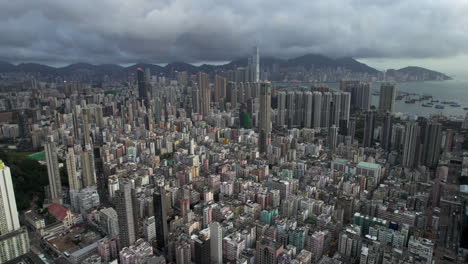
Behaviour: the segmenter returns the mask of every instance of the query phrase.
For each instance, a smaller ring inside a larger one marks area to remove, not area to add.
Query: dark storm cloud
[[[289,57],[310,53],[319,53],[331,56],[423,58],[428,57],[444,57],[468,53],[468,2],[464,0],[430,1],[424,0],[326,0],[321,1],[247,0],[232,1],[210,0],[81,0],[77,1],[59,0],[17,0],[0,2],[0,60],[17,61],[34,61],[52,63],[83,61],[97,63],[126,63],[138,61],[160,63],[176,61],[224,61],[248,54],[255,43],[259,43],[263,54],[280,57]]]

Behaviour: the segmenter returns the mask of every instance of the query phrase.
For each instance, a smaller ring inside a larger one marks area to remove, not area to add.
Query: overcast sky
[[[38,62],[55,65],[79,62],[123,64],[137,62],[166,63],[176,61],[196,62],[205,61],[228,61],[250,53],[253,45],[258,41],[262,55],[288,58],[309,53],[317,53],[335,57],[342,56],[352,56],[381,69],[410,65],[429,67],[453,75],[461,75],[468,71],[468,0],[301,0],[295,1],[273,0],[52,0],[2,0],[0,4],[0,59],[12,62]]]

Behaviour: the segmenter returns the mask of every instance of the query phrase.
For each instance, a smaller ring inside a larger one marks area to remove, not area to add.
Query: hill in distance
[[[183,62],[176,62],[170,63],[163,67],[155,64],[139,63],[128,67],[124,67],[116,64],[106,64],[96,65],[85,63],[77,63],[62,67],[53,67],[41,64],[33,63],[23,63],[16,65],[6,62],[0,62],[0,73],[9,73],[13,72],[24,73],[29,73],[53,76],[71,76],[85,73],[89,75],[100,76],[106,75],[111,76],[127,76],[134,73],[137,68],[149,68],[153,74],[162,74],[170,76],[176,71],[186,71],[190,74],[195,74],[200,71],[212,74],[223,71],[235,70],[239,67],[243,67],[247,66],[248,58],[241,58],[222,65],[210,65],[206,64],[198,66]],[[336,59],[321,55],[315,54],[307,54],[296,58],[286,59],[280,59],[272,57],[261,57],[260,61],[261,67],[271,69],[275,64],[290,71],[297,69],[329,69],[344,68],[354,73],[366,73],[372,75],[376,75],[380,73],[377,69],[373,68],[350,57],[345,57]],[[452,78],[442,73],[419,67],[411,66],[396,70],[389,70],[385,73],[390,76],[406,76],[411,80],[448,80]]]

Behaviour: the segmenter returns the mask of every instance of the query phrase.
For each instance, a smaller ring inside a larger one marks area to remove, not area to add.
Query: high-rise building
[[[81,163],[83,187],[88,187],[94,185],[96,185],[96,176],[94,162],[94,158],[93,151],[91,150],[83,150],[80,155],[81,159]]]
[[[259,122],[259,151],[263,153],[267,152],[267,146],[270,144],[271,136],[271,85],[270,83],[261,83],[260,99]]]
[[[444,139],[444,146],[443,151],[446,152],[451,152],[452,148],[453,141],[454,137],[454,130],[452,129],[447,129],[444,134],[445,134]]]
[[[152,216],[150,217],[145,219],[143,223],[143,234],[146,241],[151,242],[156,236],[156,231],[155,220],[154,216]]]
[[[381,85],[380,92],[379,106],[379,110],[383,112],[387,112],[394,113],[396,95],[397,89],[395,85],[395,84],[386,83]]]
[[[44,145],[48,175],[49,183],[49,187],[48,187],[50,203],[62,204],[62,191],[58,160],[55,142],[54,141],[53,136],[48,136],[47,140]]]
[[[262,237],[256,241],[256,257],[255,259],[257,264],[273,264],[277,263],[278,256],[284,251],[284,249],[282,243],[270,239],[265,237]]]
[[[196,85],[195,84],[193,88],[192,86],[192,113],[200,113],[201,109],[200,108],[200,91],[198,86]]]
[[[200,92],[200,113],[203,117],[207,116],[210,110],[211,97],[210,82],[209,75],[206,73],[201,72],[199,73],[198,74],[198,85]]]
[[[322,107],[322,94],[319,92],[313,92],[313,128],[317,129],[321,127],[321,121],[322,113],[321,115]]]
[[[406,122],[406,124],[403,148],[403,154],[401,163],[403,167],[408,168],[414,168],[417,164],[417,156],[416,154],[418,147],[420,131],[420,128],[417,122],[413,121]]]
[[[382,137],[381,142],[382,148],[388,151],[391,149],[392,128],[393,124],[393,115],[389,112],[388,111],[385,115],[384,123],[382,131]]]
[[[351,94],[348,92],[342,92],[341,95],[341,105],[340,120],[344,120],[347,122],[349,121],[350,115],[350,114]]]
[[[133,244],[136,240],[135,220],[133,212],[132,193],[132,185],[130,181],[121,180],[119,189],[115,193],[115,205],[118,217],[119,229],[119,239],[121,248],[128,247]]]
[[[91,116],[89,108],[83,108],[82,112],[83,128],[83,132],[84,142],[85,146],[91,145],[91,139],[90,120]]]
[[[148,106],[149,100],[149,88],[148,77],[150,76],[146,76],[147,74],[141,68],[137,68],[137,78],[138,92],[139,92],[138,96],[139,100],[144,102],[145,106]]]
[[[222,77],[223,76],[216,75],[215,77],[214,96],[215,102],[219,103],[223,101],[226,96],[226,88],[227,82],[226,78]]]
[[[333,125],[329,128],[328,139],[328,143],[329,147],[332,152],[335,151],[336,147],[337,147],[338,133],[338,127],[334,125]]]
[[[425,124],[425,125],[422,129],[423,134],[421,138],[423,144],[421,154],[421,163],[429,167],[435,167],[438,163],[440,155],[441,150],[442,132],[442,124],[435,122],[430,122]]]
[[[375,120],[375,111],[369,111],[366,113],[365,120],[364,135],[363,142],[363,146],[366,147],[372,147],[374,142],[374,138]]]
[[[340,83],[340,88],[342,91],[349,92],[351,97],[350,103],[353,108],[358,109],[363,111],[367,111],[370,109],[371,101],[371,88],[369,83],[364,83],[359,81],[349,80],[342,80]]]
[[[209,224],[210,234],[210,255],[211,263],[216,264],[222,264],[223,262],[222,253],[222,244],[223,238],[221,225],[217,222],[213,222]]]
[[[341,97],[342,93],[340,92],[335,92],[333,93],[332,94],[332,100],[330,112],[330,125],[334,125],[337,126],[339,125],[339,121],[341,117]]]
[[[69,185],[69,189],[72,190],[76,190],[80,189],[81,185],[77,175],[76,159],[75,155],[74,150],[71,146],[67,151],[66,156],[66,164],[68,179]]]
[[[324,92],[323,94],[322,92],[321,111],[321,126],[322,128],[326,128],[330,127],[331,122],[330,118],[330,114],[331,110],[330,111],[332,99],[332,94],[329,92]]]
[[[306,250],[310,251],[313,255],[314,263],[318,261],[322,256],[324,248],[325,234],[324,232],[314,232],[314,233],[308,236],[306,242]]]
[[[5,234],[16,230],[20,228],[20,226],[13,185],[11,177],[10,168],[3,163],[3,161],[0,161],[0,194],[1,192],[0,198],[1,202],[0,213],[0,236]]]
[[[286,92],[282,91],[280,91],[277,96],[278,100],[277,113],[277,119],[276,124],[278,127],[282,127],[285,126],[286,122],[286,111],[287,113],[286,106]]]
[[[194,239],[195,263],[204,264],[210,264],[210,240],[203,237],[199,237]]]
[[[178,84],[182,86],[183,87],[187,86],[188,82],[188,72],[184,71],[180,72],[177,72],[177,78]]]
[[[252,58],[252,70],[253,74],[252,82],[257,82],[257,84],[260,80],[260,59],[259,50],[258,46],[255,46],[254,49],[254,54]]]
[[[16,203],[10,168],[0,161],[0,240],[0,263],[5,263],[8,261],[25,254],[29,251],[29,241],[26,229],[22,229],[20,225]]]
[[[313,99],[313,94],[310,92],[305,92],[304,95],[305,99],[304,112],[304,127],[308,128],[312,128],[312,123]]]
[[[190,243],[189,243],[186,241],[181,241],[176,243],[175,250],[176,258],[175,256],[176,262],[178,264],[191,264],[191,248]]]
[[[227,86],[227,92],[226,90],[227,96],[227,102],[229,102],[230,103],[232,108],[236,108],[237,106],[237,86],[235,82],[229,82]]]
[[[167,214],[166,190],[165,190],[163,182],[159,182],[157,188],[153,194],[154,216],[155,217],[156,235],[157,247],[160,249],[166,249],[167,246],[168,236]]]

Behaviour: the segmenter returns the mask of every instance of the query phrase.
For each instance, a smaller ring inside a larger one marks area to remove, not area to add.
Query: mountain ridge
[[[233,60],[226,64],[218,65],[205,64],[198,66],[184,62],[173,62],[164,66],[148,63],[137,63],[126,67],[116,64],[94,64],[78,62],[61,67],[54,67],[37,63],[21,63],[16,65],[4,61],[0,61],[0,73],[18,72],[29,73],[37,73],[45,75],[52,75],[69,76],[82,73],[86,73],[92,75],[103,75],[116,76],[133,74],[137,68],[149,68],[153,74],[164,74],[170,76],[179,71],[187,71],[190,75],[202,71],[212,74],[225,71],[234,70],[239,67],[246,67],[249,59],[245,57]],[[260,57],[260,63],[261,67],[270,69],[275,65],[285,68],[292,69],[333,69],[341,68],[346,69],[354,73],[366,73],[372,75],[376,75],[382,72],[374,68],[351,57],[332,58],[318,54],[306,54],[301,56],[288,59],[281,59],[273,57]],[[416,66],[408,66],[400,69],[390,69],[386,71],[387,76],[408,76],[409,79],[419,80],[425,78],[431,80],[448,80],[452,78],[442,73],[428,69]]]

